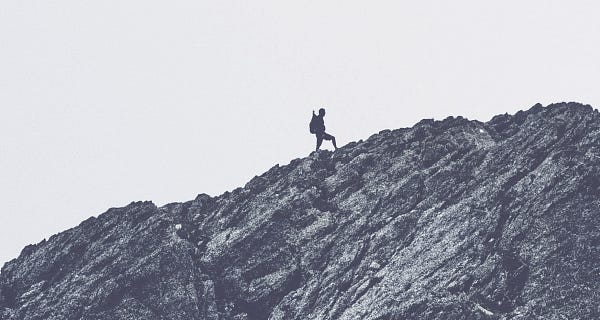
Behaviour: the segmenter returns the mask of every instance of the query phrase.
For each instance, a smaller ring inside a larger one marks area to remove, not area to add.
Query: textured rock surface
[[[442,121],[423,120],[412,128],[380,132],[363,142],[351,143],[334,153],[322,151],[274,168],[250,181],[246,186],[213,198],[202,194],[190,202],[170,204],[159,208],[149,202],[135,202],[124,208],[113,209],[38,244],[26,247],[18,258],[4,265],[0,278],[0,319],[595,319],[599,318],[600,290],[600,115],[590,107],[572,103],[544,107],[537,105],[527,111],[497,116],[486,123],[451,117]]]

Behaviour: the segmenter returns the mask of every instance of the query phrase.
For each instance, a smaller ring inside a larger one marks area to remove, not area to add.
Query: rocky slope
[[[115,208],[40,243],[25,247],[18,258],[5,264],[0,275],[0,319],[420,319],[598,319],[600,299],[600,114],[588,106],[562,103],[545,107],[538,105],[514,115],[500,115],[485,123],[450,117],[442,121],[423,120],[411,128],[381,131],[367,140],[349,144],[335,152],[322,151],[284,166],[276,166],[244,186],[215,198],[202,194],[190,202],[169,204],[159,208],[150,202],[135,202],[123,208]]]

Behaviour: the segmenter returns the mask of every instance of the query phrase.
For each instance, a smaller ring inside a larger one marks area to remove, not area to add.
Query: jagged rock
[[[373,270],[377,270],[381,268],[380,264],[375,261],[374,261],[369,265],[369,269]]]
[[[599,319],[600,266],[598,262],[600,242],[600,114],[589,106],[563,103],[496,117],[485,123],[452,116],[442,121],[423,120],[411,128],[381,131],[364,141],[353,142],[335,152],[321,151],[273,168],[239,188],[215,198],[202,194],[190,202],[169,204],[159,208],[149,202],[138,202],[112,210],[23,250],[18,258],[5,264],[0,275],[0,319],[380,319]]]

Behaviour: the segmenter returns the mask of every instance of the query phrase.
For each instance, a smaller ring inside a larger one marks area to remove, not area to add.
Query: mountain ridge
[[[561,103],[544,107],[539,104],[513,115],[497,115],[486,123],[453,116],[440,121],[424,119],[411,128],[380,131],[364,141],[352,142],[334,152],[323,150],[281,166],[277,165],[241,187],[214,197],[200,193],[195,200],[158,207],[151,202],[133,202],[124,208],[113,208],[35,245],[26,246],[18,257],[4,264],[0,278],[0,319],[449,319],[522,319],[541,317],[589,318],[597,315],[599,285],[591,282],[600,274],[596,266],[599,240],[598,215],[600,188],[600,115],[592,107],[575,103]]]

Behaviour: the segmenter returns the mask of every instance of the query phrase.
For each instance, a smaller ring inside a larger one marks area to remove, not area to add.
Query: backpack
[[[311,134],[317,133],[316,132],[317,121],[317,117],[313,112],[312,117],[309,126],[309,130]]]

